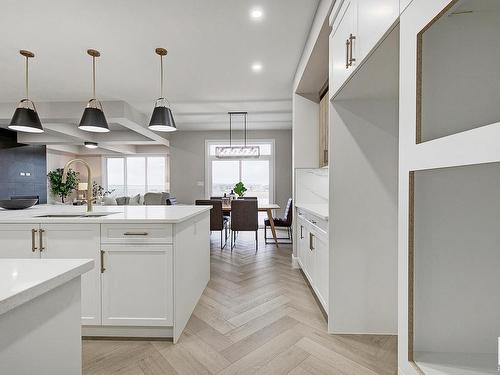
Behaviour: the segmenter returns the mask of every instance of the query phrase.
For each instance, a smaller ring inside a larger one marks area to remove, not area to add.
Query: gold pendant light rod
[[[164,72],[163,61],[163,57],[167,55],[168,51],[164,48],[156,48],[155,51],[160,57],[160,68],[161,72],[160,73],[161,77],[160,92],[160,98],[163,98],[164,86]]]
[[[92,99],[96,99],[96,57],[100,57],[100,52],[96,50],[92,49],[88,49],[87,52],[92,58],[93,69],[92,70]]]
[[[33,52],[26,50],[19,50],[20,54],[25,57],[25,85],[26,99],[29,99],[29,72],[28,68],[29,62],[28,63],[29,58],[33,58],[35,56]]]

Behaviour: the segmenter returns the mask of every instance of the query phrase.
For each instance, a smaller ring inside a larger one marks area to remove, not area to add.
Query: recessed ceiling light
[[[84,144],[85,147],[91,149],[96,149],[98,147],[98,143],[94,142],[85,141]]]
[[[262,9],[258,8],[253,8],[250,12],[250,16],[252,20],[261,20],[263,17],[263,13]]]
[[[261,63],[257,62],[256,62],[252,64],[251,68],[254,72],[258,73],[262,71],[263,67]]]

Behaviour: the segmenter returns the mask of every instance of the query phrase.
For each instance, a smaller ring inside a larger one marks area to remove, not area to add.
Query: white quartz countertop
[[[328,220],[329,216],[329,208],[328,204],[315,204],[297,203],[296,206],[298,208],[316,216],[324,220]]]
[[[178,205],[170,206],[94,206],[93,214],[100,214],[109,213],[109,215],[103,216],[76,216],[42,217],[45,215],[86,215],[86,206],[54,205],[38,205],[31,208],[23,210],[10,210],[0,209],[0,224],[15,223],[122,223],[126,222],[137,223],[180,223],[210,210],[211,206]]]
[[[77,277],[90,270],[94,267],[94,261],[89,259],[0,259],[0,315],[4,314],[9,311]]]

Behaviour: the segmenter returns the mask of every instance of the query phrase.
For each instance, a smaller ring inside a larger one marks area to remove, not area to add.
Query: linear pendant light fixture
[[[216,158],[223,159],[237,159],[260,158],[260,146],[247,146],[247,118],[248,112],[228,112],[229,116],[229,140],[230,146],[220,146],[216,147]],[[244,116],[244,146],[232,146],[232,122],[233,116]]]
[[[9,129],[21,132],[36,133],[43,133],[44,131],[34,104],[29,98],[29,79],[28,62],[29,58],[34,58],[35,56],[33,52],[25,50],[19,50],[20,54],[25,57],[25,86],[26,94],[25,98],[21,100],[14,114],[8,127]]]
[[[176,126],[170,106],[167,100],[163,97],[164,80],[163,57],[167,55],[167,50],[163,48],[156,48],[154,52],[160,56],[161,83],[160,96],[156,101],[149,125],[149,129],[160,132],[172,132],[177,130]]]
[[[110,131],[108,125],[107,121],[104,114],[101,102],[96,99],[95,88],[95,84],[96,58],[100,56],[100,52],[94,49],[90,49],[86,51],[92,58],[93,66],[93,79],[92,83],[93,93],[92,99],[88,102],[87,106],[84,111],[78,128],[85,131],[102,133]]]

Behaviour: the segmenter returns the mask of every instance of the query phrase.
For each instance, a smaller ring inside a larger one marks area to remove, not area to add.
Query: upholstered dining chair
[[[229,218],[223,216],[222,205],[222,200],[196,200],[194,205],[208,205],[212,206],[210,213],[210,231],[221,231],[221,250],[226,246],[227,242],[228,233],[227,232],[228,228]]]
[[[255,231],[256,251],[258,250],[258,204],[256,199],[247,199],[245,200],[233,200],[231,203],[231,251],[233,250],[236,240],[236,233],[240,231]]]
[[[287,237],[281,238],[276,238],[279,240],[286,240],[286,242],[280,242],[283,243],[292,243],[292,215],[293,209],[292,202],[292,198],[289,198],[285,209],[284,215],[281,217],[273,218],[275,228],[286,229],[287,233]],[[270,223],[269,219],[264,219],[264,234],[265,244],[269,243],[267,235],[267,228],[270,227]]]

